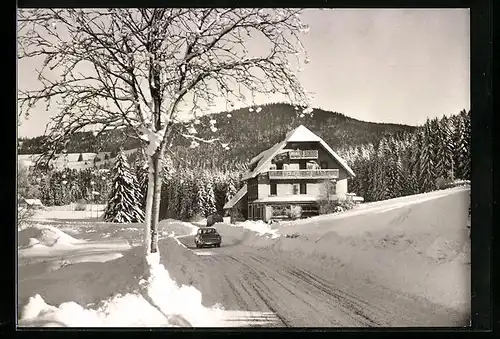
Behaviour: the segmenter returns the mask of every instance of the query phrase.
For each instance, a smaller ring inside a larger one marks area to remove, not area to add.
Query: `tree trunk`
[[[153,201],[154,191],[154,162],[152,157],[148,155],[148,186],[146,194],[145,222],[144,237],[144,247],[145,257],[151,252],[151,248],[150,244],[151,240],[152,212]]]
[[[158,250],[158,231],[159,215],[161,195],[162,176],[161,175],[162,170],[161,167],[161,152],[157,151],[153,157],[154,177],[154,186],[152,203],[151,214],[151,242],[150,246],[151,250],[151,253],[156,253]]]

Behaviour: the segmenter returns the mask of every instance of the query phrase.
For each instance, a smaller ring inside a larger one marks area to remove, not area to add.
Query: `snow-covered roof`
[[[233,206],[237,204],[240,199],[244,197],[247,193],[247,185],[245,184],[228,202],[224,205],[223,209],[231,209]]]
[[[301,125],[287,134],[284,140],[270,148],[262,152],[250,161],[249,166],[251,166],[257,163],[254,170],[244,175],[242,179],[245,180],[252,178],[265,171],[269,168],[271,160],[283,150],[288,142],[319,142],[330,155],[346,170],[348,174],[354,177],[355,175],[351,168],[344,161],[326,142],[303,125]]]
[[[274,196],[264,197],[260,199],[253,201],[253,203],[268,203],[277,202],[275,203],[282,202],[314,202],[318,201],[322,198],[321,197],[316,195],[295,195],[291,196]]]
[[[25,202],[29,205],[36,205],[41,206],[43,205],[39,199],[24,199]]]
[[[96,156],[96,153],[67,153],[68,154],[61,154],[57,155],[54,159],[56,161],[60,161],[77,162],[80,156],[80,154],[82,155],[82,161],[89,161],[93,160]]]

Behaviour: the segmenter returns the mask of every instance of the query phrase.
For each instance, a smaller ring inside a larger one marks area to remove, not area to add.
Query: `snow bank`
[[[453,189],[371,203],[347,212],[275,224],[272,231],[267,224],[256,222],[247,222],[242,226],[260,233],[276,231],[283,236],[278,238],[254,237],[242,238],[245,245],[275,250],[287,255],[315,261],[321,260],[335,274],[351,275],[353,281],[370,280],[388,288],[427,299],[431,302],[453,308],[470,315],[470,239],[468,235],[468,208],[470,204],[469,189],[454,188]]]
[[[279,237],[278,230],[276,229],[272,229],[270,225],[260,220],[256,221],[252,221],[248,220],[247,221],[234,224],[234,226],[241,227],[252,231],[257,233],[262,236],[266,235],[270,235],[274,239]]]
[[[18,248],[28,248],[36,245],[40,245],[54,247],[70,247],[76,244],[81,244],[86,241],[74,238],[55,227],[48,225],[34,224],[29,227],[25,228],[18,232]]]
[[[128,294],[124,296],[119,295],[112,299],[105,301],[102,306],[97,309],[85,309],[80,305],[72,301],[63,303],[57,307],[48,305],[38,293],[36,296],[32,297],[27,305],[23,308],[23,315],[19,322],[19,327],[130,327],[143,326],[154,327],[156,326],[167,327],[171,326],[159,310],[153,307],[141,296],[137,294]]]
[[[199,227],[188,222],[185,222],[173,219],[164,219],[159,222],[158,228],[160,233],[165,236],[170,236],[173,232],[175,236],[179,236],[192,235],[196,234]]]
[[[209,308],[203,306],[201,293],[195,287],[177,284],[170,277],[169,273],[160,262],[158,253],[150,255],[147,259],[150,273],[148,278],[144,278],[143,271],[142,248],[135,248],[128,251],[120,258],[102,263],[79,263],[64,267],[56,271],[39,276],[28,286],[23,281],[20,286],[20,291],[26,293],[31,289],[30,297],[21,311],[19,326],[109,327],[162,326],[220,326],[222,309],[217,306]]]

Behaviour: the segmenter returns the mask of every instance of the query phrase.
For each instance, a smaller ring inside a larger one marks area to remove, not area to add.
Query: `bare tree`
[[[41,102],[55,106],[55,114],[47,128],[48,150],[43,159],[47,160],[62,150],[70,135],[77,131],[93,126],[97,134],[122,127],[141,140],[149,162],[149,178],[146,211],[145,254],[157,252],[157,230],[162,179],[160,175],[163,155],[176,135],[191,139],[191,146],[196,147],[201,142],[216,143],[229,147],[218,138],[203,139],[196,136],[198,117],[222,98],[232,105],[258,93],[284,95],[294,104],[304,109],[303,114],[311,113],[308,98],[289,62],[309,62],[298,35],[308,29],[300,20],[300,9],[211,9],[31,9],[21,10],[18,17],[19,27],[18,42],[19,58],[43,58],[43,66],[37,73],[42,88],[19,90],[19,114],[28,116],[31,109]],[[180,122],[184,115],[192,119]]]

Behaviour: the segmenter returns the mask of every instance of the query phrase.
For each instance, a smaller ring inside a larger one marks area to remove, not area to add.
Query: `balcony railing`
[[[292,159],[318,159],[318,150],[295,150],[289,152],[289,158]]]
[[[298,170],[269,170],[269,179],[330,179],[335,179],[339,177],[339,169],[317,169],[313,170],[307,169],[302,169]]]

